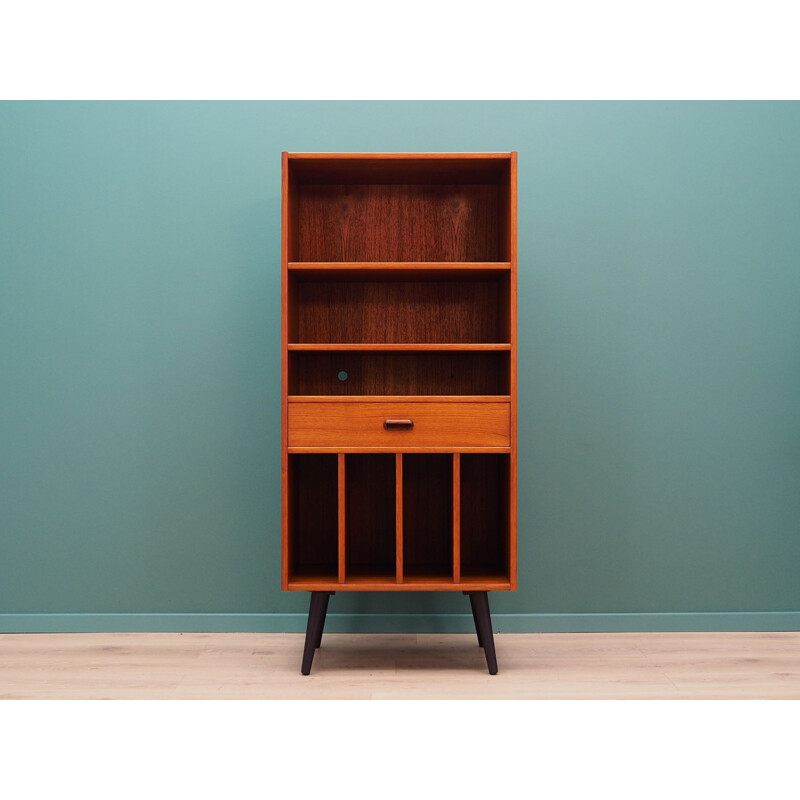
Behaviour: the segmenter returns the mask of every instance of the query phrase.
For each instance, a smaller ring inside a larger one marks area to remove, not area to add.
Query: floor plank
[[[800,632],[727,633],[495,634],[500,673],[490,677],[474,635],[404,634],[326,634],[309,677],[299,675],[304,636],[298,634],[184,633],[0,634],[0,698],[39,699],[134,699],[596,699],[800,699]]]

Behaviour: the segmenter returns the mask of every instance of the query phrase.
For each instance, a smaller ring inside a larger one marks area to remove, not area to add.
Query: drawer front
[[[397,450],[406,447],[508,447],[510,443],[510,405],[506,402],[341,402],[288,402],[288,447],[377,447]]]

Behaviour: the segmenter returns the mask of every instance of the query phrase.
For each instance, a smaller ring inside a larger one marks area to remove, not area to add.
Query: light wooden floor
[[[0,698],[104,698],[383,699],[670,698],[800,698],[800,633],[753,633],[496,634],[500,673],[489,677],[474,635],[326,634],[309,677],[299,675],[304,636],[294,634],[195,633],[0,634]]]

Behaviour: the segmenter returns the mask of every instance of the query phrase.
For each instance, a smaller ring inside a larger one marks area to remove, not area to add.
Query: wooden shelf
[[[385,573],[376,573],[372,574],[365,572],[354,574],[351,571],[346,577],[343,585],[348,586],[364,587],[370,585],[380,585],[393,587],[397,585],[395,574],[390,575]]]
[[[309,577],[299,577],[290,579],[287,586],[288,590],[315,591],[446,591],[486,591],[495,590],[500,591],[513,589],[511,583],[507,576],[497,575],[478,575],[465,578],[457,583],[450,578],[443,578],[436,576],[421,576],[406,578],[401,583],[381,575],[371,576],[363,575],[346,579],[342,584],[334,578],[330,579]]]
[[[289,261],[289,268],[290,272],[337,272],[344,269],[350,272],[371,272],[385,270],[399,273],[404,272],[422,270],[433,270],[441,272],[459,272],[463,270],[472,270],[501,271],[511,269],[511,262],[507,261]]]
[[[286,348],[290,351],[323,352],[330,351],[367,351],[371,352],[414,351],[450,351],[454,352],[505,351],[510,351],[511,345],[507,343],[289,343]]]
[[[460,403],[465,402],[510,402],[510,397],[506,395],[460,395],[456,396],[450,395],[443,395],[439,396],[433,395],[416,396],[408,395],[388,395],[384,396],[368,395],[352,395],[347,397],[324,395],[320,396],[306,395],[288,395],[288,402],[341,402],[343,398],[349,401],[372,402],[401,402],[405,403],[414,402],[424,403],[435,402],[439,403],[444,402]]]
[[[290,277],[300,279],[353,280],[436,280],[457,278],[464,280],[485,278],[509,272],[511,267],[510,262],[435,262],[352,262],[342,261],[340,262],[290,262],[288,266]]]
[[[443,585],[448,587],[457,588],[452,576],[442,575],[438,574],[432,575],[416,574],[418,575],[408,574],[404,573],[402,584],[422,588],[427,587],[432,585],[439,586]]]
[[[461,447],[450,446],[444,447],[414,447],[394,445],[390,447],[366,446],[340,447],[318,446],[309,447],[303,446],[287,447],[287,454],[294,454],[379,453],[446,453],[450,454],[463,453],[486,454],[508,454],[512,452],[512,447],[473,447],[469,446]]]

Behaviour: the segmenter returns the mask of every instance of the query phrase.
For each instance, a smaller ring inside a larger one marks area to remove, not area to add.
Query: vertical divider
[[[396,456],[396,579],[397,583],[403,583],[403,459],[402,453],[397,453]]]
[[[345,563],[345,530],[346,516],[345,499],[346,495],[345,488],[345,453],[338,453],[338,583],[344,583],[346,578]]]
[[[455,583],[459,583],[461,579],[460,568],[460,453],[453,453],[453,490],[452,494],[453,500],[453,511],[452,515],[453,523],[453,579]]]

